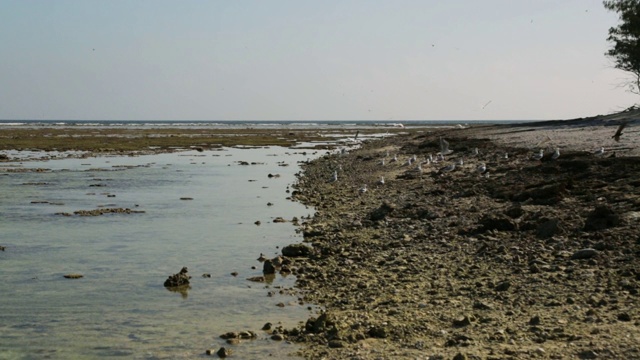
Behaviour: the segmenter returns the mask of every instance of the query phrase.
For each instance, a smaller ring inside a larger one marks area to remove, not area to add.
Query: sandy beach
[[[293,197],[316,208],[315,216],[301,223],[305,241],[314,247],[309,260],[296,264],[297,283],[306,302],[321,304],[326,311],[308,320],[303,328],[291,332],[288,338],[307,344],[304,356],[309,359],[611,359],[640,358],[639,258],[640,254],[640,167],[635,110],[620,115],[535,124],[457,128],[405,135],[363,144],[359,150],[323,157],[305,166]],[[440,136],[449,142],[452,151],[443,161],[427,163],[426,159],[440,151]],[[630,121],[618,143],[612,137],[621,121]],[[531,157],[542,149],[546,151],[540,161]],[[458,164],[453,171],[443,171],[444,166]],[[560,148],[560,156],[553,160],[554,149]],[[479,165],[484,163],[487,171],[480,173]],[[417,162],[406,164],[415,155]],[[330,179],[336,170],[337,182]],[[604,146],[604,154],[594,152]]]

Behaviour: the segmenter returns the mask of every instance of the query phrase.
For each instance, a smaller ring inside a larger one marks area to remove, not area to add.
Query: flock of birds
[[[447,156],[454,152],[450,147],[449,142],[440,136],[439,143],[439,150],[434,157],[432,153],[423,160],[419,161],[417,155],[411,155],[402,166],[413,167],[405,171],[404,176],[417,178],[421,179],[424,171],[423,166],[428,166],[440,164],[447,162]],[[464,163],[463,157],[459,157],[456,161],[440,167],[436,173],[442,176],[462,167]],[[383,167],[392,163],[400,163],[398,155],[394,155],[390,157],[389,151],[386,151],[383,158],[378,163],[379,166]],[[479,162],[475,168],[475,172],[481,176],[489,177],[487,165],[483,162]],[[612,137],[618,143],[622,134],[622,132],[628,124],[628,121],[622,123]],[[541,149],[530,157],[532,161],[541,161],[545,156],[545,150]],[[553,153],[550,157],[551,160],[557,160],[561,155],[560,148],[556,147]],[[605,148],[601,147],[594,151],[593,155],[600,157],[605,155]],[[338,172],[336,169],[329,180],[330,183],[338,182]],[[474,148],[471,153],[471,157],[479,157],[480,154],[478,148]],[[358,191],[360,194],[364,194],[369,190],[365,183]],[[385,179],[382,175],[375,185],[381,186],[385,184]],[[347,148],[342,148],[339,153],[343,155],[347,153]],[[509,159],[508,153],[504,153],[502,159]]]

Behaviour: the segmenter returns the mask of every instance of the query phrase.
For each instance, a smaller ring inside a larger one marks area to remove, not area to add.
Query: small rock
[[[619,313],[617,317],[619,321],[628,322],[632,320],[630,315],[627,313]]]
[[[232,345],[236,345],[240,344],[240,339],[234,338],[230,338],[232,339],[228,339],[227,338],[226,343]]]
[[[332,348],[343,348],[344,346],[343,342],[339,340],[330,340],[328,344],[329,347]]]
[[[78,279],[83,278],[83,275],[75,273],[71,273],[73,274],[66,274],[65,273],[64,278],[73,279]]]
[[[271,337],[271,339],[276,341],[280,341],[284,340],[284,336],[281,334],[273,334]]]
[[[259,226],[260,224],[261,226],[261,221],[257,220],[259,221],[255,221],[254,224]]]
[[[235,276],[233,277],[238,276],[238,272],[231,272],[230,275]]]
[[[272,326],[272,323],[268,322],[267,323],[266,322],[262,328],[262,330],[267,331],[271,330]]]
[[[186,201],[193,200],[193,198],[189,197],[181,197],[180,200]]]
[[[467,356],[461,353],[457,353],[453,358],[453,360],[466,360],[468,359]]]
[[[571,259],[575,260],[582,259],[589,259],[597,255],[598,251],[594,249],[590,248],[587,248],[576,251],[571,257]]]
[[[536,326],[540,324],[541,322],[540,317],[537,315],[533,317],[529,320],[529,325]]]
[[[464,316],[462,317],[457,319],[453,321],[453,325],[456,327],[464,327],[472,324],[471,320],[468,316]]]
[[[207,273],[205,273],[201,275],[203,276],[201,277],[206,278],[211,278],[211,274]]]
[[[180,272],[175,274],[168,277],[164,284],[165,287],[177,287],[187,285],[189,285],[191,276],[188,275],[188,269],[187,267],[183,267]]]
[[[508,290],[511,286],[511,284],[509,281],[505,281],[500,283],[495,287],[495,290],[500,292]]]
[[[221,347],[217,352],[216,354],[221,358],[225,358],[231,354],[231,351],[225,348],[226,347]]]
[[[276,271],[276,269],[272,261],[268,259],[264,261],[263,266],[263,274],[274,274]]]
[[[285,246],[282,250],[282,251],[283,256],[290,257],[305,257],[310,255],[312,250],[311,247],[310,247],[305,244],[292,244]]]
[[[288,221],[281,217],[277,217],[272,221],[275,223],[283,223]]]

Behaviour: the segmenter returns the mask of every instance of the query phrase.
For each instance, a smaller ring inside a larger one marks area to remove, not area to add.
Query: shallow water
[[[286,187],[295,181],[296,162],[320,155],[274,147],[255,149],[225,149],[221,151],[183,152],[135,157],[109,157],[26,162],[12,165],[24,168],[47,168],[45,172],[0,173],[0,243],[7,250],[0,253],[0,358],[31,359],[104,358],[174,359],[201,357],[208,348],[217,349],[226,344],[218,335],[230,331],[250,330],[258,332],[260,338],[232,347],[236,358],[286,357],[297,349],[294,345],[272,341],[260,330],[266,321],[292,327],[309,316],[308,305],[297,305],[297,296],[278,293],[279,288],[292,288],[295,279],[278,275],[271,284],[249,282],[245,278],[261,275],[261,264],[255,260],[261,252],[274,257],[282,246],[302,240],[291,223],[272,223],[274,217],[290,218],[311,215],[313,211],[286,199]],[[187,295],[169,291],[163,285],[164,279],[186,265],[193,276]],[[145,212],[137,214],[107,214],[93,217],[63,216],[58,213],[101,208],[127,208]],[[66,273],[81,273],[85,278],[74,280],[62,278]],[[239,165],[237,161],[257,162],[248,166]],[[268,179],[269,173],[282,175]],[[273,291],[277,294],[269,298],[268,291]],[[282,302],[287,305],[283,308],[275,305]],[[277,166],[280,161],[290,166]],[[211,278],[201,277],[210,272]]]

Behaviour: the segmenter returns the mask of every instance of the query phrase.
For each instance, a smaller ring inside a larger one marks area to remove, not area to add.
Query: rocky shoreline
[[[301,355],[309,359],[520,359],[539,358],[562,359],[640,358],[640,160],[636,155],[637,135],[626,135],[619,144],[610,139],[615,126],[569,126],[562,124],[539,127],[494,126],[407,134],[364,143],[360,149],[345,153],[335,153],[305,164],[291,197],[316,209],[314,218],[301,220],[300,229],[313,250],[306,260],[297,260],[293,268],[304,301],[322,306],[325,312],[309,319],[302,328],[283,331],[288,339],[306,344]],[[440,162],[427,164],[426,160],[441,150],[440,137],[447,139],[453,152]],[[594,154],[593,138],[610,147],[619,146],[619,150]],[[540,161],[531,158],[540,148],[547,150]],[[561,156],[551,159],[555,147],[562,147]],[[445,165],[458,164],[452,172],[444,171]],[[487,171],[477,170],[482,163]],[[417,162],[407,163],[415,155]]]

